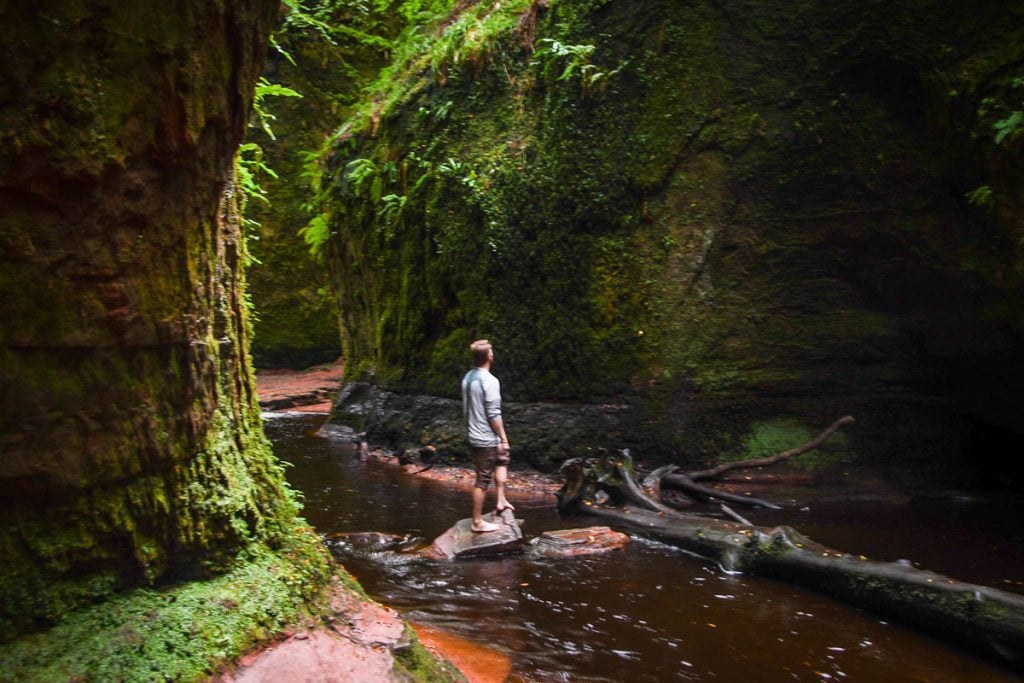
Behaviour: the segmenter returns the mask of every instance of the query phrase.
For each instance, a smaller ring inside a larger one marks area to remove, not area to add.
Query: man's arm
[[[499,449],[506,452],[510,449],[508,438],[505,432],[502,417],[497,418],[489,421],[491,428],[498,437],[499,437],[500,441]]]
[[[508,438],[505,432],[502,416],[501,407],[501,403],[500,384],[496,378],[492,378],[493,386],[485,388],[485,410],[489,424],[492,430],[500,439],[499,449],[507,452],[509,448]]]

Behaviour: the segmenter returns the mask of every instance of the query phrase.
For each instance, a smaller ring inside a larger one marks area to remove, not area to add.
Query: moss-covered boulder
[[[781,428],[814,433],[843,413],[858,416],[847,454],[917,473],[933,464],[955,479],[998,466],[990,447],[1016,434],[1024,375],[1020,137],[998,135],[1021,109],[1024,10],[1020,2],[983,5],[810,2],[797,5],[681,3],[670,0],[509,0],[457,4],[451,15],[398,50],[392,77],[340,131],[322,172],[324,218],[315,237],[328,254],[341,298],[345,353],[352,378],[371,372],[387,387],[455,396],[471,339],[488,336],[500,350],[496,368],[509,399],[599,401],[618,396],[642,402],[646,453],[692,461],[739,449]]]

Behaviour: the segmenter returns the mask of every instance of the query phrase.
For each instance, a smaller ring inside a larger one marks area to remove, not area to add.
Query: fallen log
[[[725,570],[773,578],[816,591],[897,620],[967,648],[1017,670],[1024,670],[1024,596],[959,581],[900,562],[888,563],[851,555],[818,544],[789,527],[769,528],[652,508],[634,505],[636,484],[629,453],[592,460],[570,459],[563,467],[567,482],[557,494],[561,513],[583,513],[595,516],[614,528],[668,543],[715,561]]]
[[[664,477],[664,483],[682,491],[699,501],[706,502],[717,500],[753,507],[761,507],[771,509],[781,509],[781,506],[766,500],[749,496],[741,496],[717,490],[697,484],[689,476],[678,474],[674,474]]]
[[[642,487],[646,493],[656,500],[661,500],[661,482],[665,476],[672,474],[680,469],[678,465],[670,464],[658,468],[646,475],[642,481]]]

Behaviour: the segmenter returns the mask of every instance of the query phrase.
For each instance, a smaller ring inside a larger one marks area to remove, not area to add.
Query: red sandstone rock
[[[372,681],[401,681],[405,679],[395,673],[393,652],[409,646],[403,622],[395,611],[375,603],[361,601],[353,594],[339,589],[331,600],[331,627],[300,631],[265,649],[248,653],[237,661],[238,669],[217,679],[222,683],[310,683]]]
[[[286,370],[263,370],[256,373],[260,406],[265,410],[281,410],[329,413],[334,395],[338,392],[344,369],[343,363],[339,362],[322,365],[298,371]]]
[[[247,665],[221,679],[226,683],[278,683],[285,681],[292,683],[321,683],[331,681],[390,681],[399,680],[392,670],[393,658],[389,651],[360,645],[333,632],[320,630],[306,633],[304,639],[296,636],[274,645],[260,653]]]
[[[620,548],[630,541],[627,534],[617,532],[605,526],[593,526],[584,528],[547,531],[531,541],[532,550],[535,554],[551,557],[570,557],[601,553]]]

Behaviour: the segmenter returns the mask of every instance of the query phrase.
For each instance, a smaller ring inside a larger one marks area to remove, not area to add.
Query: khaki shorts
[[[477,447],[472,447],[476,474],[475,487],[485,490],[489,487],[495,468],[499,466],[508,466],[510,459],[508,451],[501,452],[499,447]]]

